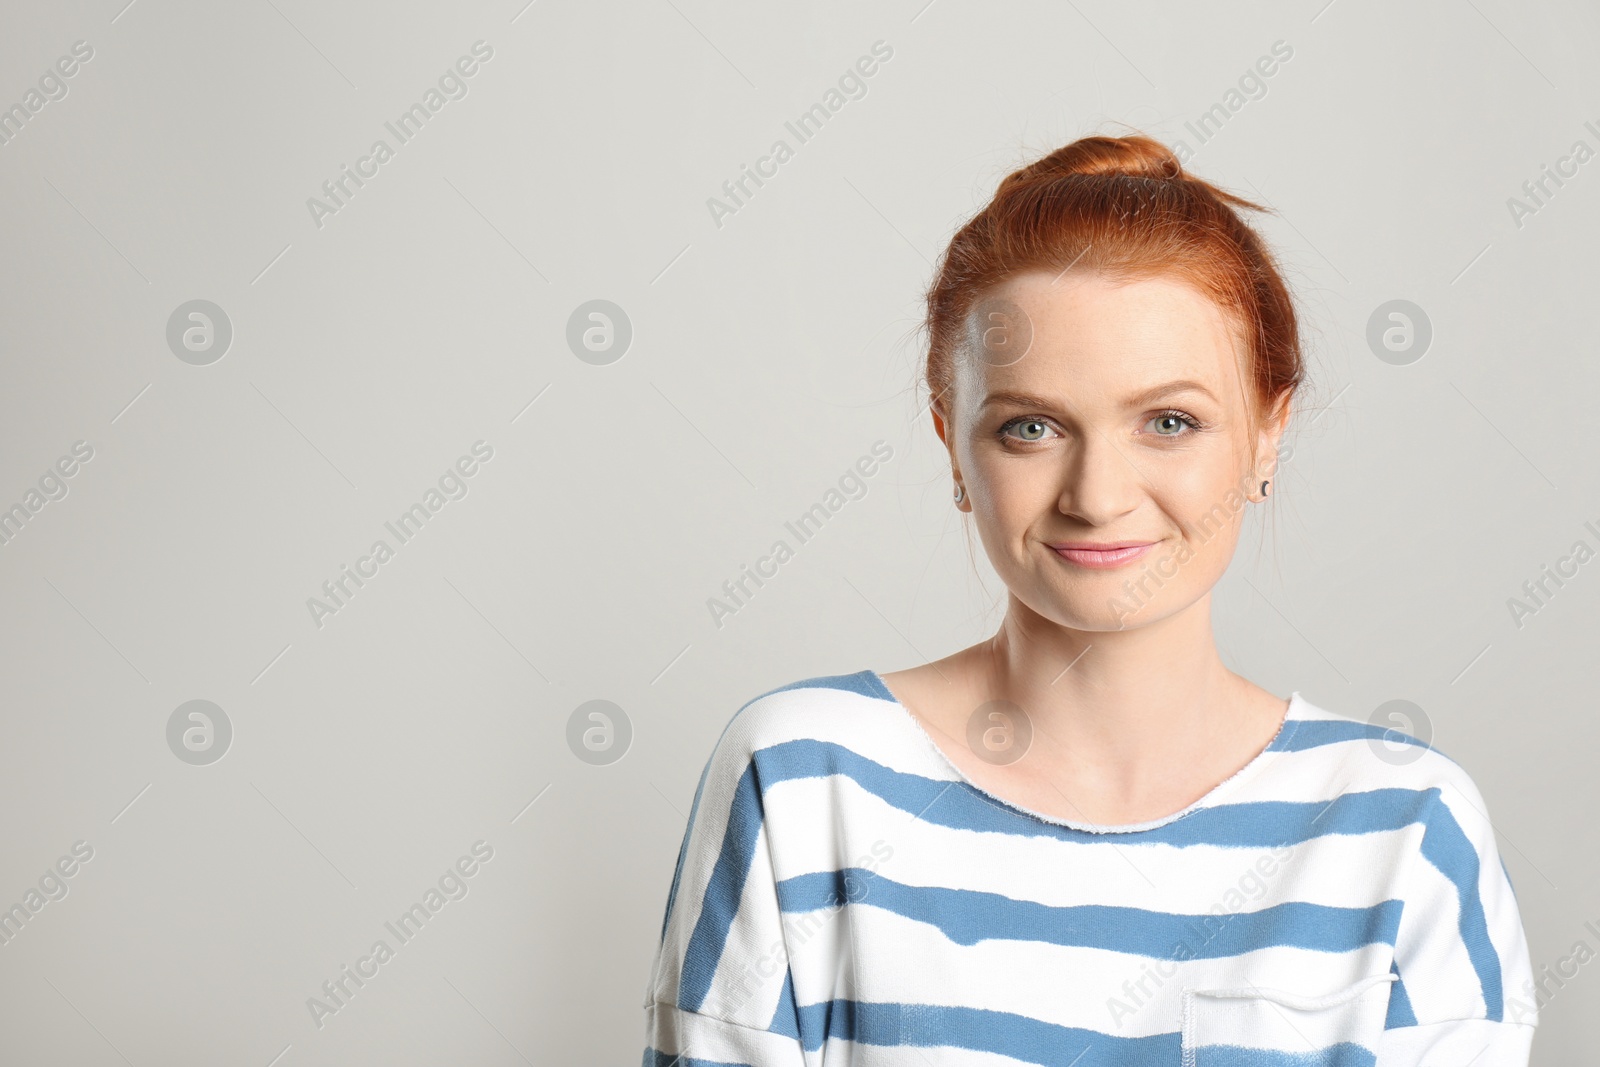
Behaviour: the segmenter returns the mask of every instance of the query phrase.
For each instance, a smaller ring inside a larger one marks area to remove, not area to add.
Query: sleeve
[[[646,1038],[643,1067],[803,1067],[807,1062],[801,1039],[776,881],[770,854],[758,762],[736,715],[707,762],[692,805],[668,899],[662,932],[645,998]]]
[[[1400,977],[1392,986],[1389,1012],[1375,1067],[1452,1067],[1469,1063],[1476,1067],[1527,1067],[1538,1015],[1528,946],[1515,894],[1483,798],[1470,776],[1452,763],[1453,772],[1429,793],[1421,850],[1405,880],[1405,900],[1395,942],[1394,969]]]

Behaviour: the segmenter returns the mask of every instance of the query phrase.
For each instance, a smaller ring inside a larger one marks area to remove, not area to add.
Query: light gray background
[[[1600,523],[1593,309],[1600,161],[1589,162],[1520,227],[1506,202],[1600,123],[1591,7],[1502,1],[1177,4],[900,2],[752,5],[685,0],[321,4],[298,0],[11,3],[0,40],[0,104],[10,106],[79,39],[95,54],[0,152],[5,389],[0,394],[0,507],[11,507],[79,439],[95,454],[0,552],[4,639],[0,902],[14,904],[80,839],[95,855],[0,953],[0,1061],[10,1064],[638,1063],[643,990],[688,809],[703,761],[732,713],[755,694],[805,676],[923,663],[992,633],[1004,592],[952,510],[948,470],[915,382],[920,295],[946,239],[1012,168],[1079,135],[1134,127],[1195,149],[1191,169],[1280,210],[1262,223],[1302,300],[1313,378],[1269,512],[1256,508],[1216,606],[1227,662],[1267,688],[1363,718],[1396,697],[1424,708],[1436,745],[1470,770],[1491,808],[1539,969],[1598,939],[1593,710],[1600,563],[1590,562],[1519,629],[1506,602]],[[717,628],[706,604],[881,438],[895,456],[744,608]],[[318,1029],[306,1004],[480,838],[495,853],[427,926]],[[320,629],[305,605],[479,439],[494,457]],[[305,203],[376,139],[480,38],[494,57],[320,229]],[[1546,1004],[1533,1062],[1575,1063],[1600,1003],[1592,964]],[[1435,336],[1421,361],[1390,366],[1364,340],[1371,311],[1400,297],[1424,308]],[[223,707],[235,734],[220,762],[190,766],[167,748],[168,716],[194,698]],[[623,307],[635,336],[621,361],[591,366],[566,345],[568,316],[592,298]],[[193,298],[222,306],[235,334],[222,360],[195,367],[168,349],[167,318]],[[621,761],[594,767],[567,746],[568,716],[592,698],[624,708],[634,735]],[[809,144],[784,130],[880,39],[894,54]],[[1294,54],[1205,146],[1185,130],[1281,38]],[[705,202],[781,137],[796,155],[720,228]]]

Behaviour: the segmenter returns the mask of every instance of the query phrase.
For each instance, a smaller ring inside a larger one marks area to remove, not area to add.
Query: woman
[[[1158,142],[1138,137],[1085,137],[1006,177],[991,203],[954,236],[926,299],[933,422],[950,455],[956,507],[973,515],[988,556],[1009,589],[1008,614],[992,639],[920,668],[812,678],[761,695],[734,714],[703,771],[677,864],[648,992],[646,1064],[816,1067],[822,1064],[1315,1065],[1526,1067],[1536,1016],[1523,994],[1532,976],[1520,915],[1481,796],[1464,769],[1416,739],[1266,691],[1223,666],[1209,625],[1211,590],[1230,563],[1245,510],[1269,496],[1276,451],[1303,376],[1295,311],[1274,261],[1234,208],[1261,209],[1189,175]]]

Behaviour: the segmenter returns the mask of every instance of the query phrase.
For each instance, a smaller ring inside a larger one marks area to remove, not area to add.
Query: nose
[[[1063,514],[1095,528],[1107,526],[1136,509],[1148,483],[1130,455],[1103,432],[1092,430],[1078,439],[1077,446],[1067,454],[1061,475],[1063,483],[1057,506]]]

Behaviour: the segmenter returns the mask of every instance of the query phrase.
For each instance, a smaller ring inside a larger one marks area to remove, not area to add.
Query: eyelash
[[[1179,420],[1190,428],[1188,432],[1175,434],[1155,434],[1151,436],[1173,439],[1180,439],[1208,429],[1207,425],[1188,413],[1177,409],[1167,409],[1154,413],[1149,421],[1160,418],[1171,417]],[[1007,438],[1025,444],[1033,444],[1038,442],[1025,441],[1011,436],[1008,431],[1017,425],[1036,422],[1049,426],[1049,420],[1036,416],[1021,416],[1009,420],[996,431],[999,438]]]

